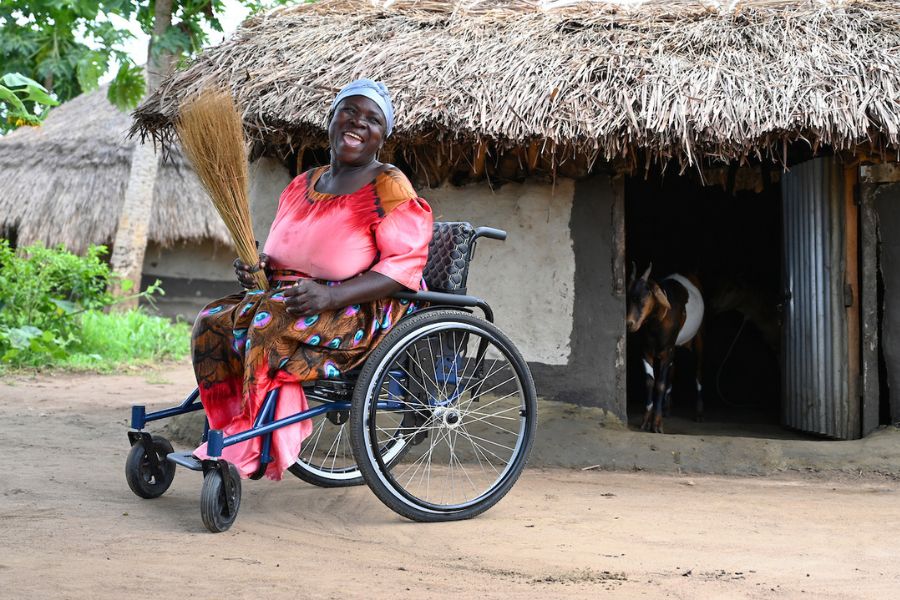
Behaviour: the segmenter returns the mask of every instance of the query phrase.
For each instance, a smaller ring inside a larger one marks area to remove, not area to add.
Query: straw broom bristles
[[[240,260],[249,265],[256,265],[259,260],[250,217],[248,197],[248,164],[242,124],[231,95],[219,90],[206,89],[197,97],[182,104],[176,124],[176,130],[184,151],[230,233]],[[267,281],[264,272],[256,271],[254,277],[260,289],[268,289]]]

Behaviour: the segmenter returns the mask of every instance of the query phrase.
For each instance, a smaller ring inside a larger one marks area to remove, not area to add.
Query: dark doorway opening
[[[692,352],[678,350],[672,393],[671,414],[665,418],[666,433],[705,433],[780,437],[796,435],[780,427],[781,387],[780,357],[781,328],[778,310],[781,292],[781,250],[782,220],[780,187],[763,172],[749,168],[725,170],[717,185],[702,181],[695,171],[684,175],[666,174],[626,178],[625,189],[626,258],[629,272],[634,261],[639,276],[652,261],[651,277],[658,279],[673,273],[696,277],[701,285],[706,309],[703,328],[704,344],[701,381],[704,400],[704,423],[694,423],[696,388],[694,381],[697,364]],[[631,427],[640,427],[647,401],[638,335],[631,334],[628,341],[628,416]]]

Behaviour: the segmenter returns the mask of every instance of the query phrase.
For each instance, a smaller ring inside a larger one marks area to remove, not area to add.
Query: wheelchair
[[[533,442],[537,420],[536,391],[528,365],[509,338],[493,324],[493,313],[487,302],[467,294],[466,281],[478,238],[505,240],[506,232],[463,222],[435,222],[424,275],[428,291],[397,293],[396,298],[426,305],[401,319],[380,341],[361,367],[335,378],[304,383],[309,409],[291,416],[274,419],[279,389],[269,391],[250,429],[228,437],[206,424],[201,442],[208,442],[208,459],[201,460],[186,452],[175,452],[167,439],[144,431],[148,423],[202,409],[197,388],[177,407],[148,413],[143,405],[132,406],[130,448],[125,467],[127,484],[138,497],[149,499],[161,496],[171,486],[177,465],[203,473],[200,508],[203,524],[212,532],[226,531],[234,523],[241,503],[241,480],[235,467],[221,458],[222,448],[261,436],[260,468],[250,479],[259,479],[271,461],[271,431],[311,418],[313,427],[289,471],[303,481],[326,488],[367,484],[377,497],[395,512],[414,521],[435,522],[469,519],[491,508],[511,489],[525,466]]]

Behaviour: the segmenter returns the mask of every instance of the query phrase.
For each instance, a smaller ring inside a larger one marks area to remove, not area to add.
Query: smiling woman
[[[406,177],[394,166],[377,161],[376,156],[393,127],[393,110],[385,85],[365,79],[348,84],[334,100],[329,120],[330,164],[297,176],[283,192],[263,251],[256,266],[235,261],[235,271],[244,288],[254,288],[252,272],[264,268],[271,285],[269,292],[253,289],[212,302],[199,314],[193,330],[192,355],[201,397],[211,427],[228,435],[250,429],[267,391],[280,387],[276,419],[307,409],[301,382],[334,377],[361,364],[379,340],[401,317],[416,310],[416,305],[389,297],[398,290],[419,290],[432,230],[432,214],[427,202],[419,198]],[[274,461],[265,468],[268,478],[280,479],[284,470],[296,460],[302,441],[312,427],[309,420],[274,431],[272,442]],[[260,437],[224,449],[223,458],[234,464],[245,478],[255,473],[259,467]],[[205,444],[194,452],[200,458],[207,457]]]

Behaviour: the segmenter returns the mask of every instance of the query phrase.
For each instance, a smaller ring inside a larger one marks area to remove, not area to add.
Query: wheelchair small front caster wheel
[[[168,440],[160,436],[151,436],[149,444],[145,433],[144,438],[136,441],[132,446],[127,457],[125,471],[126,479],[131,490],[139,497],[149,499],[158,497],[165,493],[170,486],[175,476],[176,465],[167,460],[167,455],[173,452],[173,447]]]
[[[214,533],[224,532],[229,529],[235,520],[239,509],[241,497],[241,482],[239,473],[233,464],[221,461],[216,467],[208,470],[204,477],[201,494],[201,516],[204,524],[208,530]],[[224,474],[225,464],[228,472]]]

